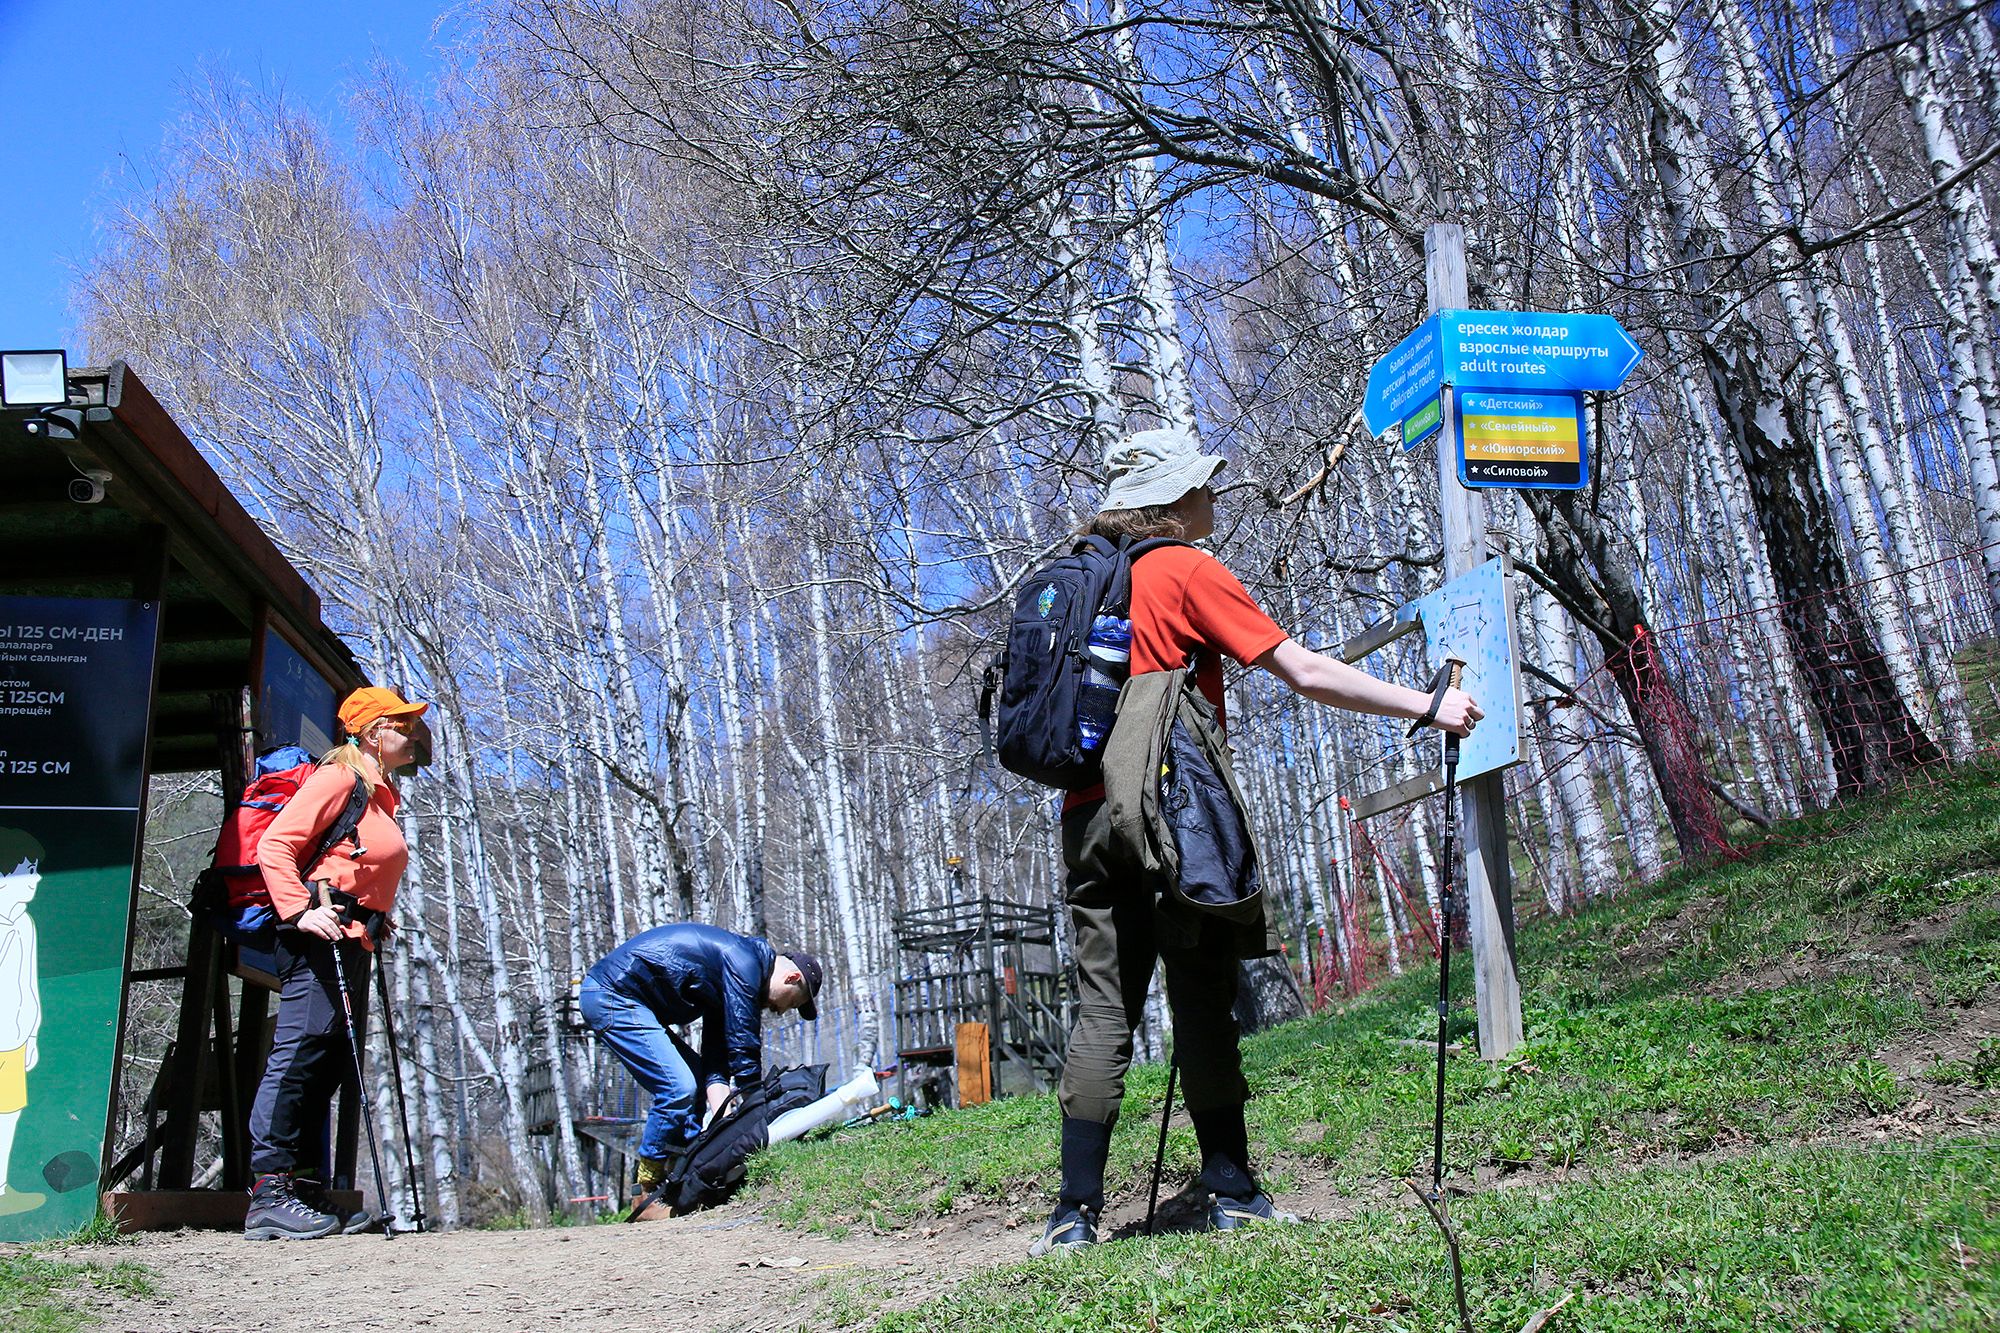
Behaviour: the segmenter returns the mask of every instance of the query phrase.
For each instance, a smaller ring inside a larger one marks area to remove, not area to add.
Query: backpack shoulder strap
[[[1154,537],[1131,543],[1121,543],[1116,553],[1117,563],[1103,605],[1104,610],[1118,615],[1122,618],[1129,616],[1131,589],[1131,566],[1142,556],[1154,550],[1170,546],[1188,546],[1187,542],[1176,538]]]
[[[316,845],[312,857],[301,869],[302,879],[311,873],[333,848],[343,841],[354,837],[372,795],[372,784],[361,774],[356,771],[353,775],[353,786],[346,804],[326,830]]]

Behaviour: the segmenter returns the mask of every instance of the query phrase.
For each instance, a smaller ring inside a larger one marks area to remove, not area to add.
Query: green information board
[[[97,599],[0,598],[0,1242],[42,1239],[72,1231],[95,1216],[116,1050],[136,857],[143,813],[145,759],[157,638],[156,603]]]

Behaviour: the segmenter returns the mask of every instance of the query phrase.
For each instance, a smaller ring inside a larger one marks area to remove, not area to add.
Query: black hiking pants
[[[1241,1068],[1238,1027],[1233,1015],[1241,957],[1233,929],[1218,918],[1192,913],[1193,920],[1162,917],[1155,892],[1112,835],[1108,804],[1098,801],[1066,812],[1062,822],[1067,902],[1071,915],[1080,991],[1078,1015],[1066,1050],[1059,1095],[1065,1117],[1109,1124],[1116,1120],[1133,1051],[1133,1032],[1141,1018],[1156,960],[1163,965],[1167,1001],[1173,1016],[1175,1055],[1186,1105],[1191,1113],[1244,1104],[1249,1092]]]
[[[300,931],[281,929],[278,933],[280,996],[272,1047],[250,1114],[251,1170],[258,1175],[292,1171],[302,1166],[318,1171],[324,1169],[325,1130],[334,1091],[354,1083],[354,1065],[334,967],[345,964],[350,995],[362,1004],[372,956],[356,941],[342,944],[337,963],[334,943]]]

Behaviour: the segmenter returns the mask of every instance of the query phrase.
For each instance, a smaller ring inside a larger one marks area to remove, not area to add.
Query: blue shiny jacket
[[[702,1057],[704,1082],[746,1086],[761,1079],[761,1023],[777,953],[767,941],[702,924],[686,923],[656,927],[625,941],[590,969],[585,980],[648,1008],[665,1026],[703,1020]]]

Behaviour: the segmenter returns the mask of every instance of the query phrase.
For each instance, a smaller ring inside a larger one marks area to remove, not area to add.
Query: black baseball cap
[[[823,976],[822,964],[816,956],[808,953],[788,953],[784,955],[792,960],[803,978],[808,992],[808,1000],[798,1009],[803,1019],[816,1022],[817,1016],[816,998],[822,984]]]

